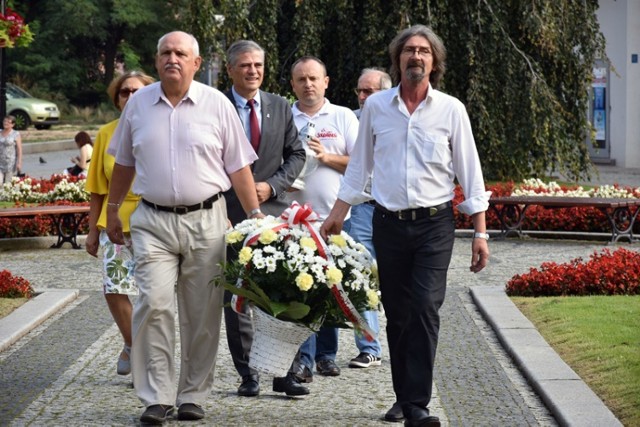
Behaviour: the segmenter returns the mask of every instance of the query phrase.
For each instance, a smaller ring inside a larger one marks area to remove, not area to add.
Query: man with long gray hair
[[[373,172],[372,195],[376,202],[373,220],[373,242],[377,255],[383,305],[387,319],[387,334],[390,354],[392,378],[396,402],[384,417],[390,421],[404,420],[407,426],[440,426],[439,418],[431,414],[427,408],[432,396],[433,369],[439,332],[439,310],[444,302],[447,274],[452,254],[455,226],[452,203],[456,177],[463,189],[466,200],[457,206],[459,211],[472,216],[475,233],[471,245],[471,272],[479,272],[487,265],[489,254],[485,218],[490,192],[486,192],[479,159],[466,109],[460,101],[436,89],[445,69],[445,48],[440,38],[429,27],[417,25],[400,32],[388,46],[392,62],[391,74],[398,87],[369,96],[361,116],[358,138],[333,209],[321,228],[323,237],[339,232],[350,205],[361,203],[368,178]]]

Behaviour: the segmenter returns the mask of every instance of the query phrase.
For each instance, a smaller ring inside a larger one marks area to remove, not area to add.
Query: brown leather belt
[[[436,214],[440,211],[444,209],[450,208],[452,205],[452,201],[448,201],[436,206],[402,210],[398,211],[391,211],[376,202],[375,208],[384,214],[388,214],[400,220],[405,221],[412,221],[423,218],[432,216]]]
[[[142,199],[142,202],[146,205],[156,210],[175,213],[181,215],[202,209],[211,209],[214,203],[221,197],[222,197],[222,193],[218,193],[213,196],[197,204],[192,205],[188,206],[183,205],[173,206],[164,206],[158,205],[149,201],[145,199]]]

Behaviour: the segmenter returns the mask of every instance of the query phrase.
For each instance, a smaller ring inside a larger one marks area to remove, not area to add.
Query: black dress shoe
[[[288,396],[298,396],[307,395],[310,393],[309,389],[301,384],[300,383],[297,378],[296,375],[290,372],[286,377],[275,377],[273,380],[273,392],[284,392]]]
[[[332,359],[328,359],[326,360],[321,360],[316,362],[316,369],[319,374],[325,376],[339,376],[341,371],[339,367],[335,363]]]
[[[167,417],[173,414],[174,408],[172,405],[163,405],[157,404],[148,406],[140,418],[141,423],[145,425],[161,425],[166,421]]]
[[[259,379],[258,375],[249,374],[251,375],[246,375],[242,377],[242,383],[238,388],[237,395],[242,396],[249,397],[258,396],[260,391],[259,383]]]
[[[178,410],[178,420],[184,421],[195,420],[199,420],[205,417],[204,410],[198,405],[191,403],[185,403],[181,404]]]
[[[440,427],[440,421],[438,417],[430,415],[428,409],[415,406],[411,406],[406,414],[405,412],[406,418],[404,422],[404,426],[413,427]]]
[[[404,419],[404,415],[403,413],[401,404],[399,402],[395,402],[392,407],[388,410],[384,417],[385,422],[386,421],[393,422],[402,422]]]

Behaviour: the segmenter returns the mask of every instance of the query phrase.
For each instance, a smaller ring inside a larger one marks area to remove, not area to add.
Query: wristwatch
[[[249,212],[248,218],[252,218],[254,216],[258,214],[261,214],[262,212],[259,208],[255,208]]]
[[[474,232],[473,237],[474,238],[479,238],[487,240],[489,240],[489,236],[490,237],[488,233],[480,232]]]

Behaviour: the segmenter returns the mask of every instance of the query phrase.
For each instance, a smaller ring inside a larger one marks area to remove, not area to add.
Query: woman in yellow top
[[[116,158],[107,153],[108,146],[118,124],[118,118],[102,127],[97,134],[91,162],[86,181],[86,190],[91,193],[89,220],[89,232],[85,244],[86,250],[90,255],[97,257],[99,246],[103,251],[103,288],[107,304],[124,340],[124,347],[117,362],[117,373],[121,375],[130,374],[130,356],[132,336],[132,304],[128,295],[138,295],[138,290],[134,278],[134,265],[130,242],[123,246],[111,243],[106,234],[106,209],[109,186]],[[122,111],[129,98],[136,90],[153,82],[152,78],[141,72],[130,71],[114,79],[107,91],[116,108]],[[129,191],[118,212],[123,225],[123,231],[129,235],[129,217],[135,209],[140,197]]]

